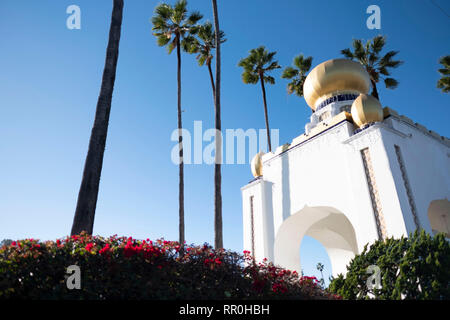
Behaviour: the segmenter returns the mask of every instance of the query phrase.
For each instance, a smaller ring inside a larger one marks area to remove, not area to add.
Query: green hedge
[[[295,272],[276,267],[267,261],[257,264],[253,262],[248,251],[244,255],[224,250],[215,250],[206,244],[202,246],[185,246],[182,254],[178,242],[159,240],[153,242],[148,239],[143,241],[130,238],[113,236],[109,238],[93,237],[83,234],[54,241],[41,242],[33,239],[20,240],[4,246],[0,250],[0,299],[18,298],[27,299],[220,299],[336,299],[340,297],[328,293],[322,289],[314,277],[301,277]],[[71,265],[79,266],[81,273],[81,288],[69,290],[66,285],[71,274],[65,271]]]
[[[340,275],[330,283],[329,290],[341,296],[345,299],[421,299],[446,300],[450,299],[450,243],[442,233],[433,237],[423,231],[416,232],[407,238],[395,239],[391,238],[383,241],[376,241],[369,249],[365,246],[363,252],[359,255],[355,256],[348,266],[346,275]],[[381,288],[371,287],[366,284],[369,277],[374,275],[373,271],[368,273],[368,267],[373,264],[379,268],[380,282]]]

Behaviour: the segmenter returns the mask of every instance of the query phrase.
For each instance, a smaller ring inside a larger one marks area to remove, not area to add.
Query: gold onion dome
[[[251,170],[254,177],[257,178],[261,176],[262,176],[262,156],[264,153],[262,152],[258,152],[253,158],[251,162]]]
[[[383,120],[383,110],[381,105],[379,101],[374,97],[370,95],[364,94],[360,94],[354,101],[351,108],[351,113],[354,123],[359,127],[361,127],[372,122],[377,122]]]
[[[303,89],[304,93],[304,97],[308,105],[315,111],[317,104],[323,100],[339,93],[368,93],[370,86],[370,79],[369,75],[362,65],[358,62],[346,59],[333,59],[324,62],[316,66],[308,75],[304,83]]]

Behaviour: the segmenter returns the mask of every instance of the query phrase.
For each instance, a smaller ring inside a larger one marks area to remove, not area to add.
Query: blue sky
[[[69,234],[72,221],[103,71],[112,1],[64,0],[50,1],[1,0],[0,5],[0,67],[0,238],[25,238],[54,239]],[[350,46],[353,38],[368,39],[380,33],[387,36],[386,50],[399,50],[398,58],[406,62],[392,73],[401,85],[395,90],[379,89],[381,103],[392,108],[442,135],[450,136],[450,95],[441,93],[436,87],[440,57],[450,53],[450,3],[444,0],[346,1],[329,0],[289,1],[219,0],[220,23],[228,38],[222,49],[222,128],[265,128],[260,87],[243,84],[237,63],[253,48],[262,45],[277,53],[276,58],[283,67],[291,64],[293,57],[299,53],[314,56],[313,65],[340,56],[340,50]],[[117,75],[94,229],[95,234],[108,236],[113,234],[176,240],[178,236],[178,168],[169,160],[174,143],[169,137],[176,126],[176,56],[157,46],[149,20],[158,1],[127,0],[125,4]],[[186,165],[185,186],[186,237],[189,243],[213,242],[213,165]],[[204,129],[213,127],[213,104],[207,68],[198,66],[193,55],[182,54],[182,97],[184,126],[191,131],[195,120],[202,120]],[[301,134],[311,112],[304,100],[286,93],[286,81],[276,71],[276,84],[267,87],[270,126],[279,130],[281,145]],[[249,165],[223,165],[223,196],[224,246],[242,252],[242,221],[240,188],[252,178]],[[324,249],[309,238],[301,248],[305,274],[315,274],[316,262],[325,262],[325,270],[331,270]],[[381,9],[381,30],[369,30],[366,26],[366,7],[376,3]],[[81,30],[66,29],[66,7],[76,3],[81,9]],[[189,0],[189,10],[198,10],[212,22],[211,1]]]

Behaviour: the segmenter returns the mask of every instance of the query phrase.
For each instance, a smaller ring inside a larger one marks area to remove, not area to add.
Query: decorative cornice
[[[450,139],[446,137],[442,136],[431,130],[429,130],[424,126],[414,121],[408,117],[403,115],[399,115],[396,111],[386,106],[383,110],[384,114],[384,118],[390,117],[390,116],[398,121],[403,123],[411,127],[416,129],[427,136],[432,138],[448,147],[450,147]]]

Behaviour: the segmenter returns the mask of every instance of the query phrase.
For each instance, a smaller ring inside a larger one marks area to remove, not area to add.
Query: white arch
[[[286,219],[280,227],[275,238],[274,251],[274,263],[291,270],[301,271],[300,256],[300,248],[302,239],[306,235],[313,237],[320,242],[325,248],[329,256],[332,266],[332,271],[333,275],[346,272],[346,265],[356,253],[358,253],[356,238],[354,229],[351,223],[345,215],[336,209],[331,207],[308,207],[306,206],[295,214]]]

